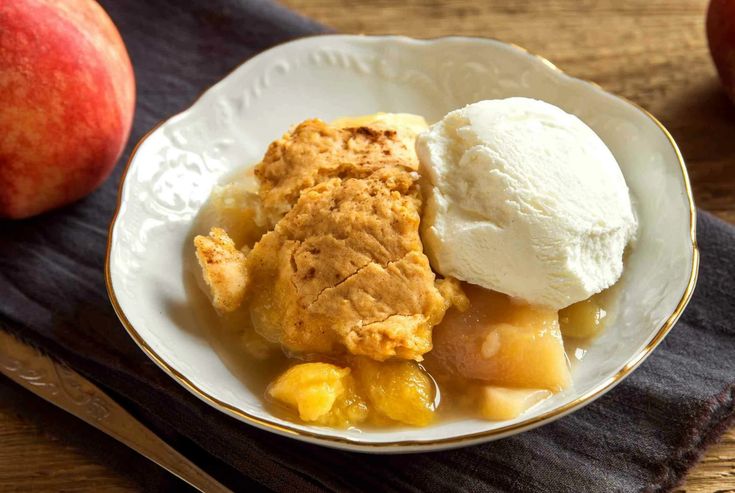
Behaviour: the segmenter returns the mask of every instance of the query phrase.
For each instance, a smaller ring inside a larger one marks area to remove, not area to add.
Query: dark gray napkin
[[[703,263],[696,295],[683,318],[659,348],[637,371],[610,393],[584,409],[545,427],[500,441],[454,451],[402,456],[374,456],[335,451],[300,443],[255,429],[213,410],[171,380],[143,355],[124,331],[107,300],[103,274],[107,229],[113,210],[122,163],[101,190],[72,206],[22,222],[0,222],[0,326],[68,364],[102,387],[169,442],[233,488],[243,491],[257,484],[276,490],[343,490],[604,491],[665,490],[677,483],[705,446],[719,436],[733,416],[735,328],[735,229],[705,213],[699,215],[699,236]],[[144,2],[101,0],[122,32],[135,67],[138,87],[137,113],[130,144],[121,164],[138,138],[158,121],[188,106],[197,94],[254,53],[290,38],[321,32],[325,29],[266,0],[151,0]]]

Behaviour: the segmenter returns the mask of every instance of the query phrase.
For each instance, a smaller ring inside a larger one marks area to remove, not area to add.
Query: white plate
[[[275,47],[251,59],[203,94],[189,109],[169,119],[146,135],[134,150],[123,178],[118,209],[111,226],[107,262],[107,281],[110,298],[125,327],[146,354],[178,382],[212,406],[248,424],[302,440],[339,448],[377,452],[402,452],[446,448],[496,439],[530,429],[558,418],[592,401],[614,386],[646,358],[676,322],[689,299],[696,280],[698,257],[695,239],[695,211],[685,166],[675,143],[663,126],[645,111],[595,85],[565,75],[546,60],[499,41],[461,37],[421,40],[400,37],[373,37],[338,35],[306,38]],[[269,143],[298,121],[314,117],[325,119],[383,111],[421,114],[431,123],[449,111],[480,99],[526,96],[546,100],[580,117],[602,137],[620,164],[635,201],[640,223],[639,239],[628,257],[620,286],[618,315],[573,371],[574,385],[513,421],[493,422],[471,419],[439,423],[430,427],[364,432],[299,425],[271,416],[258,396],[232,374],[202,336],[183,286],[185,256],[194,255],[189,242],[192,221],[215,183],[227,173],[259,161]]]

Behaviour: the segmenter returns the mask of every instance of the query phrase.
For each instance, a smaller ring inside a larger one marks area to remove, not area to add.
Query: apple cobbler
[[[255,188],[238,179],[216,189],[210,201],[218,219],[209,232],[194,239],[195,251],[212,305],[222,319],[238,320],[229,330],[242,331],[242,356],[266,365],[269,358],[288,358],[279,374],[263,391],[268,402],[289,419],[331,427],[402,424],[421,426],[431,423],[441,409],[453,409],[495,420],[512,418],[546,397],[572,383],[561,334],[560,317],[588,336],[602,326],[602,308],[587,305],[558,312],[514,302],[509,297],[435,274],[425,253],[419,231],[422,208],[418,158],[414,149],[415,136],[427,126],[418,116],[380,114],[325,123],[319,120],[304,121],[271,145],[249,179]]]

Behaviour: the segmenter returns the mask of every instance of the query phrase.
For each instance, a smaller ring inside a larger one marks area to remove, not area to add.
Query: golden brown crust
[[[418,171],[418,161],[413,148],[413,134],[405,135],[394,129],[377,126],[363,126],[351,128],[337,128],[315,119],[303,122],[290,132],[270,145],[262,162],[256,166],[255,173],[261,184],[260,193],[269,227],[274,227],[277,222],[297,202],[300,192],[332,178],[364,178],[379,170],[394,169],[404,171]]]
[[[399,130],[377,127],[335,128],[314,119],[303,123],[271,146],[255,172],[261,181],[261,194],[266,214],[276,226],[257,243],[246,261],[250,279],[248,299],[255,328],[264,336],[296,353],[331,353],[345,351],[381,360],[393,357],[419,360],[431,347],[431,327],[440,321],[448,305],[435,285],[435,277],[423,252],[418,230],[420,201],[417,183],[417,159],[408,139]]]
[[[245,254],[237,249],[234,242],[222,228],[212,228],[208,236],[197,236],[194,240],[197,258],[201,267],[205,282],[210,289],[213,306],[220,312],[232,312],[240,306],[244,298],[247,278],[245,264]]]

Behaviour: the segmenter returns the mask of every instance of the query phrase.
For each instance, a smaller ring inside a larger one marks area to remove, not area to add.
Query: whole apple
[[[730,99],[735,103],[735,0],[711,0],[708,9],[706,23],[706,29],[710,51],[724,88]]]
[[[23,218],[70,203],[88,194],[104,181],[120,156],[129,135],[135,103],[135,86],[133,70],[123,42],[116,28],[104,10],[93,0],[0,0],[0,217]]]

